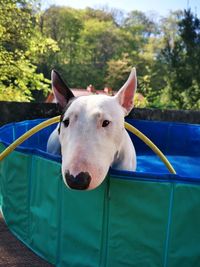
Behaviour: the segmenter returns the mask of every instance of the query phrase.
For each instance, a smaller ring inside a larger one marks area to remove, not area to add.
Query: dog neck
[[[133,145],[131,145],[131,140],[128,134],[124,128],[123,138],[120,146],[119,149],[115,155],[114,160],[111,166],[111,167],[115,169],[123,170],[125,169],[129,171],[137,169],[136,168],[136,153]]]

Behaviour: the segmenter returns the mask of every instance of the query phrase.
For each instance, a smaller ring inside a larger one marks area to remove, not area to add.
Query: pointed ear
[[[128,115],[129,111],[130,112],[134,105],[134,96],[136,91],[137,85],[136,69],[134,68],[133,68],[130,74],[128,79],[124,85],[122,87],[115,96],[115,97],[119,103],[124,109],[125,111],[125,115]]]
[[[52,69],[51,75],[52,87],[54,95],[56,99],[56,103],[57,101],[63,109],[67,104],[70,99],[74,97],[74,96],[72,92],[69,88],[65,83],[57,71],[53,70]]]

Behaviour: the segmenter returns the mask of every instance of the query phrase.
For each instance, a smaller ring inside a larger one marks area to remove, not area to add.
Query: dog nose
[[[76,176],[75,177],[69,173],[69,170],[65,175],[65,180],[68,185],[71,189],[84,190],[88,188],[91,180],[91,177],[88,172],[82,172],[80,173]]]

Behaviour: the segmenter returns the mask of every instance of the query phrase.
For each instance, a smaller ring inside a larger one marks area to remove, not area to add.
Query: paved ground
[[[49,264],[40,258],[13,236],[10,232],[5,224],[0,212],[0,267],[51,267],[54,265]]]

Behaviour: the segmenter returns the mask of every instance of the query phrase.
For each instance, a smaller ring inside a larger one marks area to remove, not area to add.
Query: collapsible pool
[[[149,137],[165,154],[177,172],[177,176],[170,174],[164,165],[150,149],[141,141],[131,134],[137,152],[138,162],[137,172],[131,172],[110,170],[104,183],[97,190],[80,192],[67,189],[62,181],[60,171],[60,157],[51,156],[45,152],[48,136],[55,126],[49,127],[39,132],[25,142],[0,163],[0,204],[4,218],[9,228],[18,238],[39,255],[56,266],[98,267],[122,267],[126,266],[143,267],[196,267],[200,266],[200,129],[200,125],[194,125],[162,122],[129,120],[129,122]],[[0,130],[1,151],[23,133],[42,121],[34,120],[3,126]]]

